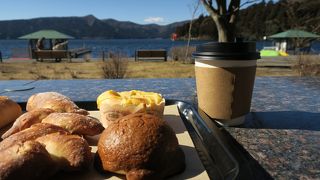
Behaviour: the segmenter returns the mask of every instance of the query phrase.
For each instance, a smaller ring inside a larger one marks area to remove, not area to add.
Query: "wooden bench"
[[[160,50],[136,50],[135,55],[135,61],[142,59],[147,60],[160,59],[164,59],[162,60],[167,61],[167,51],[163,49],[158,49]]]
[[[43,59],[55,59],[55,61],[60,62],[62,58],[67,58],[70,62],[71,58],[71,55],[69,51],[65,50],[36,50],[34,51],[36,59],[39,60],[40,58],[41,62]]]

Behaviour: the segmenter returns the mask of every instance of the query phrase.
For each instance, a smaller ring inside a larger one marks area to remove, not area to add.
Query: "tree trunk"
[[[235,42],[235,36],[234,29],[234,25],[230,23],[226,22],[226,20],[220,17],[221,18],[219,18],[212,16],[211,16],[213,20],[214,20],[217,27],[218,34],[219,40],[218,38],[218,42]]]

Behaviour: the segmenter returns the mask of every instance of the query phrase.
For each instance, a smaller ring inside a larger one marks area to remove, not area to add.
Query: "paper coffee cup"
[[[256,62],[260,55],[256,52],[254,43],[209,43],[197,47],[197,51],[193,54],[195,58],[195,69],[198,101],[199,108],[212,118],[225,125],[238,125],[244,123],[245,115],[250,112],[251,101],[256,69]]]

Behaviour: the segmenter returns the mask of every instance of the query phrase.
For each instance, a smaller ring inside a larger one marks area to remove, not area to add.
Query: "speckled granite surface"
[[[246,121],[244,125],[237,127],[230,127],[226,129],[250,154],[254,159],[258,161],[265,170],[276,179],[320,179],[320,78],[306,77],[301,78],[297,77],[257,77],[255,83],[252,102],[251,113],[246,117]],[[190,103],[194,104],[196,100],[195,79],[130,79],[128,80],[54,80],[47,81],[43,80],[34,82],[30,81],[0,81],[0,91],[1,95],[6,95],[19,102],[25,102],[33,93],[48,91],[56,91],[66,95],[75,101],[94,101],[99,94],[105,90],[110,89],[114,89],[119,91],[135,89],[141,89],[147,91],[155,91],[163,94],[165,98],[184,100]],[[4,92],[4,89],[23,85],[36,87],[32,90],[16,92]]]
[[[176,99],[181,99],[189,102],[193,102],[196,96],[195,85],[194,79],[136,79],[114,80],[102,80],[97,80],[50,80],[28,81],[0,81],[0,93],[5,92],[0,95],[8,95],[13,99],[20,102],[26,101],[32,94],[40,92],[53,91],[59,92],[69,97],[75,101],[95,101],[98,95],[108,89],[113,89],[118,91],[122,91],[135,89],[147,91],[154,91],[163,94],[165,98]],[[27,84],[24,86],[32,87],[36,87],[33,89],[28,91],[4,92],[5,88],[11,87],[15,88],[17,86],[21,87],[23,84]]]
[[[252,129],[232,128],[227,128],[228,132],[249,152],[252,157],[260,163],[260,165],[276,179],[320,179],[320,161],[319,157],[320,143],[320,131],[295,130],[263,129]]]

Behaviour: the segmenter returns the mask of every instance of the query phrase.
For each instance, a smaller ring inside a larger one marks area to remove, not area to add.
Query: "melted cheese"
[[[117,92],[112,90],[108,90],[98,96],[97,101],[98,109],[100,109],[100,103],[107,99],[112,100],[119,101],[119,105],[120,104],[124,106],[129,105],[135,105],[137,106],[142,105],[147,107],[151,107],[159,105],[165,101],[163,97],[160,94],[152,92],[147,92],[136,90]]]

